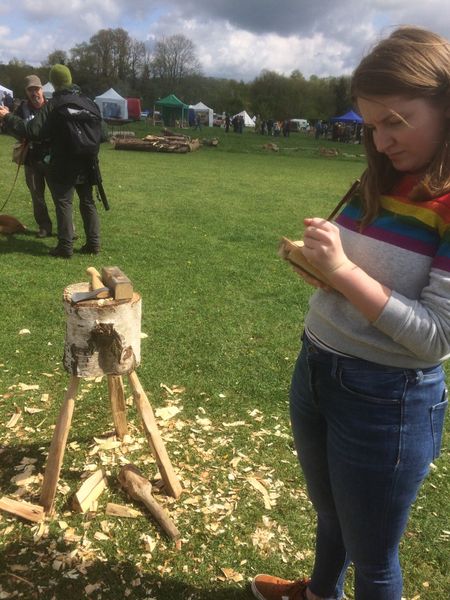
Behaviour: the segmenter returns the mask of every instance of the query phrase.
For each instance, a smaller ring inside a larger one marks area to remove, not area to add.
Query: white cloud
[[[60,0],[24,0],[16,6],[10,3],[1,5],[0,45],[0,60],[7,62],[12,56],[38,66],[53,50],[60,49],[68,51],[77,44],[88,41],[99,29],[122,27],[134,38],[145,41],[182,32],[195,43],[206,75],[248,80],[257,76],[264,68],[287,74],[298,68],[306,77],[312,74],[322,76],[349,73],[381,34],[386,35],[396,26],[403,24],[415,24],[430,28],[446,36],[450,28],[450,13],[447,0],[361,0],[357,6],[353,0],[277,0],[129,0],[76,0],[64,3]]]

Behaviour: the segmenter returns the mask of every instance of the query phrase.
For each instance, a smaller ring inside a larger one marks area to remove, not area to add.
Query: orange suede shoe
[[[305,579],[293,581],[287,580],[264,574],[259,574],[251,581],[251,589],[255,597],[259,600],[306,600],[306,591],[309,581]]]

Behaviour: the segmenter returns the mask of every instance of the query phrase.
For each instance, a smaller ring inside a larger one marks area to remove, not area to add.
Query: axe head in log
[[[109,295],[109,287],[103,287],[86,292],[77,292],[73,293],[70,299],[71,303],[74,304],[78,303],[82,301],[100,298],[104,297],[104,294]]]

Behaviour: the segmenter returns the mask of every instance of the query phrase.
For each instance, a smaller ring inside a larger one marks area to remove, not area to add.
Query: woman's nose
[[[378,129],[373,133],[373,138],[375,146],[378,152],[384,153],[393,146],[394,140],[392,136],[388,130],[384,129]]]

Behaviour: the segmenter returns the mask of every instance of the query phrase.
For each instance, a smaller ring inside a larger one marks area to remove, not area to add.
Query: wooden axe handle
[[[94,290],[105,287],[101,279],[100,273],[98,271],[95,267],[88,267],[85,272],[90,276],[91,280],[91,284],[90,286],[92,290]],[[109,296],[109,291],[100,292],[96,297],[99,298],[105,298]]]

